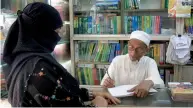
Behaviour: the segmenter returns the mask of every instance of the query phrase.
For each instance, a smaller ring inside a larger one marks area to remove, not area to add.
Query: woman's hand
[[[114,105],[119,104],[122,102],[120,100],[115,97],[114,97],[107,92],[93,92],[93,94],[95,97],[100,96],[104,98],[108,101],[108,104],[116,104]]]
[[[107,107],[108,105],[108,103],[106,99],[101,96],[96,96],[94,100],[92,100],[92,104],[98,107]]]

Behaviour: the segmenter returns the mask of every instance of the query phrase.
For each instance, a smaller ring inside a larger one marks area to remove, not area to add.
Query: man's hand
[[[107,107],[108,105],[108,103],[106,99],[101,96],[96,96],[94,100],[92,100],[92,102],[95,106],[100,107]]]
[[[145,80],[140,83],[140,84],[129,90],[127,91],[130,92],[134,92],[134,95],[138,96],[136,97],[141,97],[142,98],[147,96],[150,89],[153,85],[153,82],[150,80]]]
[[[119,104],[122,102],[120,100],[115,97],[114,97],[107,92],[93,92],[93,94],[95,97],[100,96],[104,98],[108,101],[108,104],[116,104],[114,105]]]
[[[115,87],[114,86],[114,80],[110,79],[112,78],[107,77],[104,82],[103,86],[109,88]]]

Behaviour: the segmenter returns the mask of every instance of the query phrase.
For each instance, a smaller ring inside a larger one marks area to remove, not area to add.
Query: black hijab
[[[61,69],[61,71],[65,74],[68,81],[75,84],[72,86],[76,88],[78,89],[78,84],[76,80],[52,57],[50,53],[53,51],[57,43],[60,39],[59,35],[54,31],[62,26],[62,21],[60,16],[56,9],[47,4],[36,2],[34,3],[29,4],[22,10],[24,11],[18,11],[18,16],[17,20],[13,23],[9,31],[7,38],[5,42],[3,54],[3,59],[8,65],[9,69],[10,70],[5,72],[5,77],[7,85],[8,91],[8,99],[12,106],[16,107],[17,106],[22,106],[22,101],[25,94],[24,91],[28,78],[28,75],[32,73],[35,67],[39,60],[43,59],[47,61],[48,63]],[[73,84],[65,84],[70,87]],[[54,73],[57,74],[59,73]]]

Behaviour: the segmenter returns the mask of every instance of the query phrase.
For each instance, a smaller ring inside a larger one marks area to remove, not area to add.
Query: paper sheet
[[[108,88],[109,93],[113,96],[116,97],[120,97],[133,96],[134,93],[132,92],[127,92],[127,90],[129,90],[136,86],[137,85],[121,85],[123,86],[119,86],[112,88]],[[157,90],[153,89],[152,87],[149,92],[152,93],[157,92]]]

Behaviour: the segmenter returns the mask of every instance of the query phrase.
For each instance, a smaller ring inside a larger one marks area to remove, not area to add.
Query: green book
[[[78,21],[78,17],[74,17],[74,34],[78,34],[78,25],[77,27]]]
[[[85,67],[83,68],[84,72],[85,82],[86,85],[89,85],[88,79],[88,75],[87,68]]]
[[[96,56],[98,47],[98,43],[95,43],[92,55],[91,56],[91,61],[95,61],[94,60]]]
[[[165,8],[168,9],[168,6],[169,0],[165,0]]]
[[[82,84],[86,84],[86,79],[84,73],[84,68],[82,67],[78,68],[80,69],[81,75]]]
[[[85,45],[86,48],[84,58],[85,61],[88,61],[89,57],[88,59],[90,45],[92,43],[86,42],[86,47]]]
[[[80,84],[83,84],[82,81],[80,68],[77,68],[78,75],[78,79]]]
[[[101,62],[104,62],[105,60],[104,61],[105,57],[106,47],[106,43],[102,45],[105,46],[103,48],[101,52],[102,52],[101,55]]]
[[[128,18],[127,16],[124,16],[124,22],[125,30],[125,34],[127,34],[127,30],[128,32],[127,28],[128,29],[127,25],[128,21],[127,17]]]
[[[114,16],[113,19],[113,27],[114,31],[113,34],[117,34],[117,16]]]
[[[103,44],[99,43],[101,44],[98,44],[97,55],[96,53],[95,60],[93,61],[99,62],[100,60],[103,47]]]
[[[109,51],[110,43],[108,43],[106,47],[105,57],[104,62],[107,62],[108,60]]]
[[[91,61],[91,58],[95,44],[96,43],[91,42],[89,46],[89,50],[87,58],[87,61]]]
[[[101,72],[102,69],[100,67],[98,73],[99,73],[99,77],[98,80],[99,78],[101,83],[102,79],[102,70]]]
[[[78,19],[79,26],[78,27],[78,33],[81,34],[83,33],[82,28],[83,28],[82,25],[82,18],[80,16]]]
[[[88,21],[87,17],[84,17],[83,20],[83,34],[88,34],[87,29],[88,31]]]
[[[94,85],[94,81],[93,77],[92,68],[89,68],[89,73],[90,77],[89,75],[90,80],[90,84],[93,85]]]

